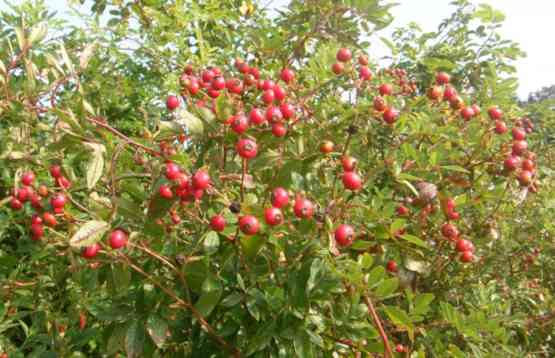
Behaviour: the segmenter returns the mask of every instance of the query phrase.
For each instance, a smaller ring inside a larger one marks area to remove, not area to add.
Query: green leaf
[[[399,285],[399,281],[398,278],[394,277],[394,278],[387,279],[382,282],[376,289],[374,293],[377,297],[382,298],[386,297],[394,293],[397,289]]]
[[[446,166],[442,166],[442,168],[447,170],[459,172],[465,173],[469,173],[470,172],[466,169],[462,167],[455,165],[444,165]]]
[[[208,317],[219,302],[222,295],[223,289],[220,282],[214,277],[210,275],[206,279],[203,284],[202,289],[202,294],[198,301],[195,304],[195,308],[200,312],[203,317]]]
[[[369,272],[368,281],[370,287],[372,287],[378,284],[386,275],[386,274],[385,270],[383,266],[377,266]]]
[[[406,329],[412,328],[412,322],[409,315],[403,310],[395,306],[384,306],[384,310],[392,322],[396,325],[402,328],[408,328]]]
[[[414,303],[414,307],[411,313],[415,314],[420,315],[426,314],[428,312],[430,303],[434,300],[434,295],[430,293],[422,293],[424,294],[420,294],[415,298]]]
[[[359,256],[358,261],[362,269],[367,269],[371,267],[373,263],[374,259],[370,254],[366,253],[365,253],[361,256]]]
[[[413,235],[407,234],[403,234],[401,237],[402,239],[412,243],[420,247],[425,248],[429,248],[429,246],[428,244],[417,237]]]
[[[133,358],[142,356],[143,349],[145,341],[145,331],[143,323],[139,321],[135,320],[131,324],[127,330],[125,341],[125,348],[128,358]]]
[[[176,112],[178,121],[184,125],[185,125],[189,132],[193,135],[199,135],[203,134],[204,130],[204,126],[203,121],[191,113],[186,110],[182,108]]]
[[[203,244],[204,250],[207,255],[211,255],[217,252],[219,247],[220,243],[219,235],[214,231],[210,231],[204,236],[203,241],[204,239]]]
[[[102,236],[109,230],[110,226],[107,222],[94,220],[91,220],[82,225],[76,233],[70,238],[69,243],[72,247],[79,248],[89,246],[101,240]]]
[[[313,346],[309,337],[304,330],[300,330],[295,334],[294,339],[294,348],[296,353],[298,357],[309,358],[314,357],[314,353]]]
[[[148,317],[146,324],[146,329],[149,335],[157,347],[161,348],[168,337],[169,330],[167,322],[159,316],[155,314],[153,314]]]

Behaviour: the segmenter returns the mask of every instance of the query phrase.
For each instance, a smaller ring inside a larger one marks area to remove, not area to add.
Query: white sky
[[[555,33],[555,0],[472,0],[476,3],[487,3],[504,12],[506,17],[502,32],[505,37],[519,43],[528,56],[516,63],[520,85],[518,93],[520,97],[525,98],[529,92],[539,89],[544,86],[555,85],[555,49],[552,38]],[[395,27],[403,26],[412,21],[416,22],[426,31],[435,30],[440,21],[451,13],[453,8],[449,4],[451,0],[390,0],[401,4],[391,9],[395,19],[393,24],[388,28],[380,32],[379,36],[388,36]],[[378,58],[388,53],[379,40],[370,48],[370,54]],[[45,0],[54,9],[64,12],[66,0]],[[262,0],[262,3],[275,7],[285,6],[290,0],[276,0],[270,1]]]

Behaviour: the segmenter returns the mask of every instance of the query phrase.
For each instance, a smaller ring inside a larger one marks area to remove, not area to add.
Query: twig
[[[365,304],[367,305],[369,313],[370,313],[374,322],[378,329],[380,335],[383,341],[386,355],[384,356],[387,358],[392,358],[394,357],[390,346],[389,341],[385,332],[379,316],[378,316],[373,303],[370,297],[365,293],[364,298]]]

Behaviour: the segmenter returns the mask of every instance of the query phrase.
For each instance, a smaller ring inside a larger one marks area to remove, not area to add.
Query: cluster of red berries
[[[441,228],[441,233],[444,238],[454,243],[456,251],[460,254],[460,261],[466,263],[473,261],[475,248],[471,241],[461,238],[458,228],[452,222],[445,222]],[[449,220],[457,220],[460,216],[452,214],[458,214],[455,201],[451,198],[448,198],[442,202],[442,209],[444,213]]]
[[[211,178],[207,172],[203,170],[198,170],[190,177],[185,173],[181,169],[176,163],[169,161],[165,165],[165,169],[164,176],[173,184],[163,184],[159,186],[158,191],[161,198],[166,199],[172,199],[176,196],[179,197],[182,203],[189,203],[202,198],[206,189],[211,185]]]
[[[481,114],[481,108],[476,104],[466,106],[464,101],[455,88],[450,83],[451,79],[448,73],[442,72],[436,73],[436,84],[429,89],[427,93],[429,99],[433,101],[440,101],[442,100],[449,103],[450,107],[454,110],[459,111],[461,117],[466,121],[468,121]]]

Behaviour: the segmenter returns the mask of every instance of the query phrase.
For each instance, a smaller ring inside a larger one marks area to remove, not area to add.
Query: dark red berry
[[[345,172],[342,177],[342,180],[344,185],[346,189],[354,191],[359,190],[362,186],[362,181],[359,175],[354,172],[350,171],[351,172]]]
[[[159,196],[165,199],[169,199],[173,198],[173,193],[171,189],[168,185],[161,185],[159,188]]]
[[[336,229],[335,234],[335,239],[338,245],[342,247],[346,247],[351,245],[354,239],[354,230],[350,225],[342,224]]]
[[[283,221],[283,216],[282,212],[279,208],[275,207],[270,207],[272,208],[266,208],[264,212],[265,220],[266,223],[271,226],[275,226],[281,224]]]
[[[296,217],[301,218],[311,218],[314,212],[314,207],[313,203],[309,200],[305,198],[298,198],[295,202],[293,207],[294,211]]]
[[[192,184],[195,189],[201,189],[203,190],[209,187],[210,183],[210,176],[205,171],[199,170],[194,175],[192,179]]]
[[[112,249],[118,249],[123,247],[127,245],[128,237],[127,233],[124,231],[120,229],[115,229],[117,230],[112,231],[109,238],[109,243]]]
[[[239,219],[239,227],[242,232],[246,235],[254,235],[259,231],[260,227],[260,225],[257,218],[251,215],[247,215],[242,217]]]
[[[166,102],[166,106],[168,110],[172,111],[179,107],[179,98],[173,95],[169,95],[171,96],[168,96]]]
[[[226,223],[224,216],[220,215],[216,215],[212,217],[210,221],[210,225],[212,229],[213,230],[217,232],[221,232],[225,229]]]
[[[255,157],[256,156],[258,151],[256,142],[251,139],[245,138],[239,140],[236,145],[236,149],[238,154],[243,158],[247,159],[251,159]]]
[[[91,259],[97,256],[98,252],[99,252],[101,247],[100,246],[98,243],[95,243],[91,245],[83,248],[83,250],[81,252],[81,256],[86,259]]]
[[[352,56],[352,54],[350,50],[346,48],[342,48],[340,49],[339,49],[336,55],[336,59],[340,62],[347,62],[351,60]]]
[[[289,201],[289,194],[284,188],[278,187],[272,191],[271,200],[273,206],[278,208],[282,208],[288,205]]]

